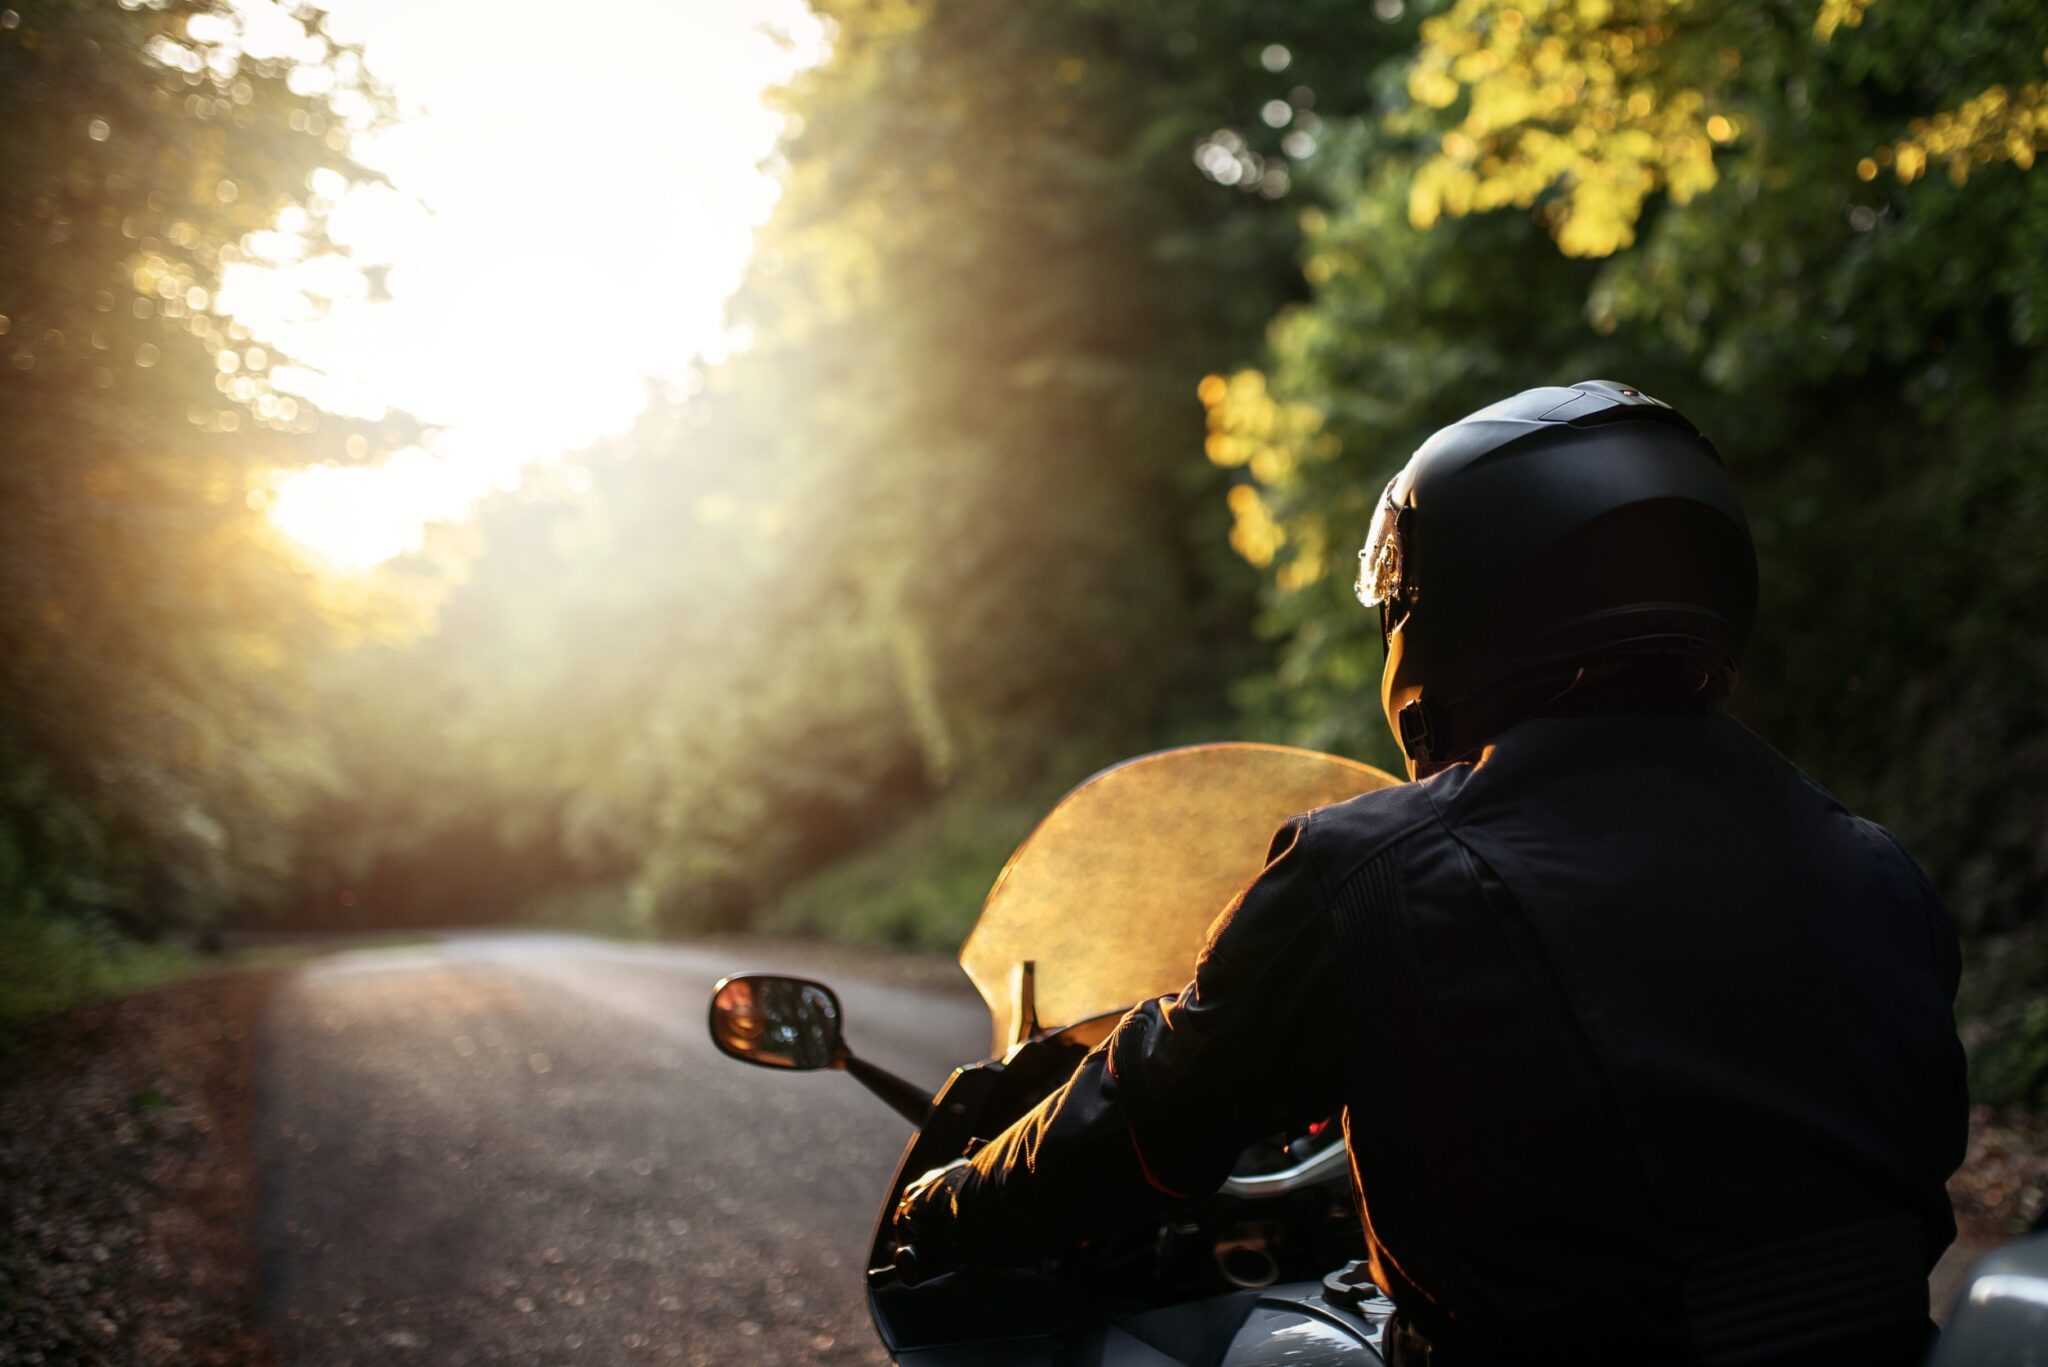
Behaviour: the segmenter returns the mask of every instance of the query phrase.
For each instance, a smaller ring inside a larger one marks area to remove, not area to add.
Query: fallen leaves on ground
[[[256,1327],[255,1263],[251,1241],[257,1191],[250,1144],[252,1067],[258,1018],[271,976],[248,973],[184,983],[44,1022],[12,1038],[0,1062],[0,1360],[13,1364],[262,1365],[275,1360]]]

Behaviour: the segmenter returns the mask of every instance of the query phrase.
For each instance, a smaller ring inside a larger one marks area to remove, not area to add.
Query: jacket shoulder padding
[[[1453,777],[1453,772],[1430,779],[1380,789],[1303,814],[1301,839],[1326,888],[1333,889],[1344,883],[1373,858],[1418,830],[1438,824],[1439,818],[1429,789]]]

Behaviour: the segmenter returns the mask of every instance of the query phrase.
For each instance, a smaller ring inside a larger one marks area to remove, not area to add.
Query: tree
[[[347,156],[343,113],[372,118],[378,105],[353,54],[327,41],[311,8],[278,12],[295,40],[267,47],[226,7],[192,3],[120,7],[95,0],[49,0],[0,15],[0,234],[0,404],[10,416],[0,440],[0,717],[0,886],[18,911],[109,911],[137,930],[208,919],[226,902],[276,884],[288,862],[290,820],[325,773],[318,744],[307,735],[295,663],[322,635],[315,602],[259,513],[271,470],[340,446],[347,434],[268,380],[275,357],[214,309],[222,267],[283,217],[299,221],[308,250],[330,250],[309,174],[360,175]]]
[[[553,847],[561,877],[628,877],[642,918],[691,926],[745,919],[791,883],[935,803],[996,810],[1020,793],[1048,796],[1098,765],[1189,728],[1227,729],[1223,686],[1246,661],[1246,580],[1221,552],[1215,473],[1186,459],[1202,430],[1193,385],[1217,355],[1243,354],[1292,284],[1293,223],[1268,196],[1285,191],[1286,139],[1313,124],[1314,79],[1341,90],[1353,71],[1334,35],[1390,46],[1400,31],[1353,6],[1319,2],[1279,20],[1246,3],[1202,7],[1100,2],[1053,10],[979,3],[832,4],[833,59],[788,90],[787,188],[731,316],[750,344],[674,410],[660,403],[625,444],[588,453],[592,487],[566,505],[486,512],[483,558],[406,668],[464,680],[459,704],[412,727],[455,738],[468,783],[387,781],[391,810],[413,812],[425,791],[459,792],[466,812]],[[903,933],[955,939],[971,900]],[[1217,128],[1241,118],[1256,128],[1219,144]],[[1008,848],[976,850],[986,880]]]

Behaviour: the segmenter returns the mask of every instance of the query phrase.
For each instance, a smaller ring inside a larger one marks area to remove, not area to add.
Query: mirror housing
[[[840,1003],[829,987],[815,981],[778,975],[749,973],[723,978],[715,985],[709,1012],[709,1032],[716,1047],[729,1057],[758,1066],[803,1071],[845,1067],[847,1053],[842,1036]]]

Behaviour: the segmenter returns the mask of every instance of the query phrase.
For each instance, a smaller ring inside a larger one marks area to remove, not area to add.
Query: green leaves
[[[1576,175],[1508,197],[1531,211],[1500,210],[1416,227],[1411,190],[1448,158],[1480,177],[1488,156],[1515,156],[1505,138],[1528,126],[1527,100],[1570,74],[1516,68],[1545,60],[1542,44],[1433,19],[1416,72],[1441,69],[1469,93],[1439,124],[1357,106],[1316,167],[1303,262],[1314,298],[1276,323],[1258,402],[1211,405],[1211,428],[1228,442],[1263,429],[1290,434],[1254,481],[1257,505],[1289,548],[1310,547],[1325,563],[1320,576],[1277,554],[1263,617],[1282,658],[1245,696],[1306,742],[1379,745],[1370,694],[1380,647],[1342,592],[1373,493],[1435,426],[1520,387],[1600,376],[1630,380],[1676,404],[1716,439],[1738,477],[1763,553],[1763,616],[1737,706],[1848,801],[1898,828],[1971,928],[2009,924],[2040,904],[2048,870],[2036,833],[2048,811],[2048,660],[2034,643],[2047,638],[2048,564],[2037,546],[2044,487],[2039,306],[2048,182],[2014,165],[1989,165],[1963,183],[1858,168],[1925,112],[1952,106],[2036,59],[2048,11],[2017,2],[1939,19],[1879,0],[1853,28],[1846,7],[1828,45],[1752,6],[1611,6],[1595,22],[1621,130],[1635,94],[1627,73],[1720,71],[1710,101],[1736,134],[1715,152],[1713,185],[1649,198],[1602,262],[1568,262],[1552,242]],[[1565,7],[1471,0],[1454,12],[1527,10],[1552,27],[1579,23]],[[1600,111],[1568,102],[1596,135],[1581,152],[1599,155]],[[1520,104],[1493,98],[1499,82],[1523,91]],[[1322,416],[1320,425],[1279,419],[1298,409]],[[1671,107],[1661,86],[1645,118]]]

